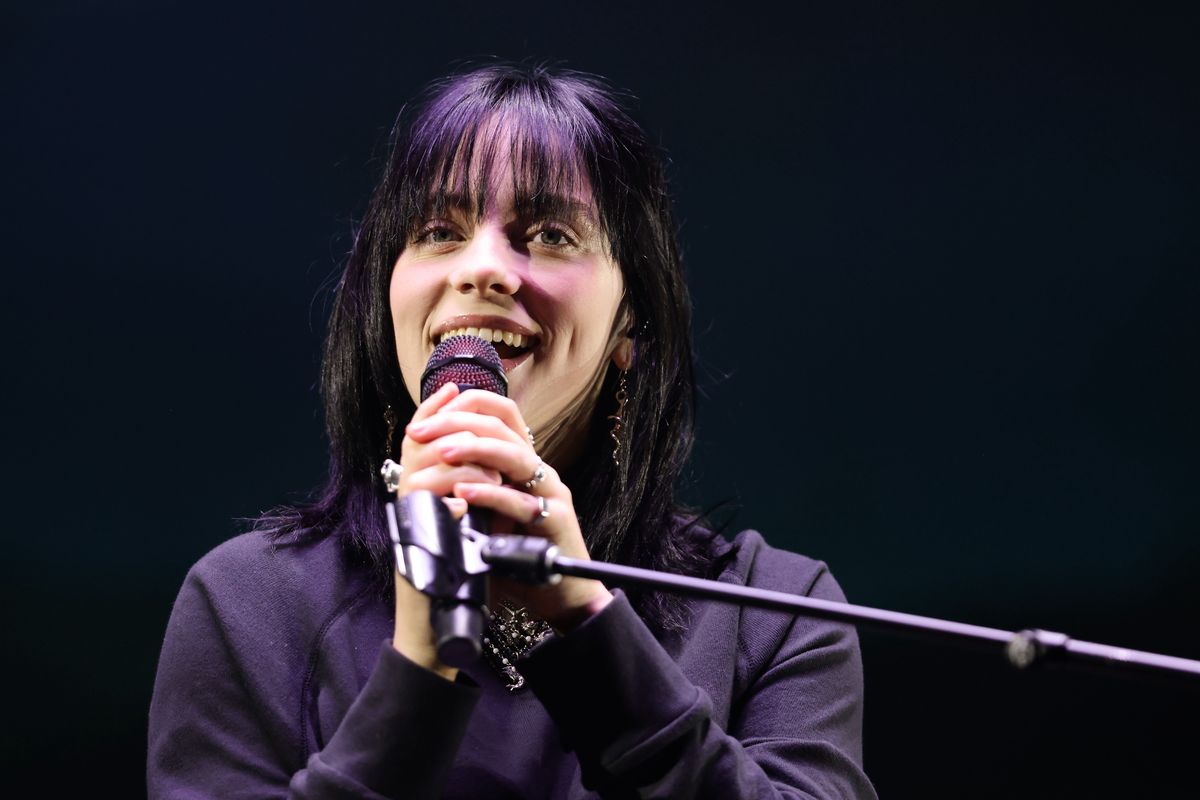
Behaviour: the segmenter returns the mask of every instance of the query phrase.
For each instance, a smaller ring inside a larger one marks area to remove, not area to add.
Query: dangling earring
[[[623,428],[623,417],[627,400],[627,370],[622,370],[620,376],[618,387],[615,397],[617,405],[615,412],[607,417],[613,424],[610,435],[614,443],[612,454],[612,459],[615,466],[620,466],[621,433]]]
[[[386,431],[385,458],[379,473],[383,479],[385,487],[388,491],[394,493],[398,491],[400,480],[403,474],[403,467],[391,458],[396,424],[396,416],[390,404],[385,407],[384,420],[387,427]]]
[[[393,407],[389,404],[385,407],[384,420],[387,427],[385,454],[387,457],[391,457],[397,420]]]

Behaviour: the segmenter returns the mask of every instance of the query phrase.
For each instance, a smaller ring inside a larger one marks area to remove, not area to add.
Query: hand
[[[401,449],[401,462],[404,466],[398,490],[400,496],[419,490],[427,490],[446,498],[446,503],[456,518],[461,518],[467,507],[466,501],[451,496],[454,486],[461,481],[486,484],[499,484],[501,477],[497,471],[470,465],[449,465],[442,461],[436,447],[405,437]],[[395,598],[394,648],[411,661],[450,680],[454,680],[458,670],[442,664],[437,656],[430,619],[430,599],[410,585],[405,578],[394,572]],[[451,382],[424,401],[415,412],[412,422],[418,422],[434,415],[458,394],[457,387]],[[461,432],[445,437],[446,442],[473,435]]]
[[[493,532],[541,536],[553,542],[565,556],[587,560],[588,554],[573,505],[571,493],[553,467],[542,464],[527,436],[527,427],[514,401],[492,392],[473,390],[458,395],[456,391],[425,414],[421,410],[443,395],[441,390],[426,401],[406,429],[405,447],[424,459],[436,452],[438,480],[453,482],[447,492],[462,503],[493,510]],[[567,577],[557,585],[534,587],[510,581],[496,580],[492,587],[560,631],[569,630],[611,602],[612,595],[599,581]],[[540,465],[546,477],[528,490],[524,486]],[[545,498],[548,517],[541,519],[539,498]]]

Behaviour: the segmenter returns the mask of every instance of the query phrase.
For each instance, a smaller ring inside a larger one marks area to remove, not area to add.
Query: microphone
[[[414,587],[431,597],[431,623],[440,662],[461,669],[480,658],[487,568],[479,553],[490,529],[490,515],[486,509],[469,508],[461,522],[454,520],[440,498],[426,492],[416,492],[386,506],[399,571]],[[458,335],[442,341],[435,348],[420,379],[422,402],[450,381],[458,385],[460,390],[481,389],[507,396],[507,381],[500,358],[492,344],[476,336]]]
[[[493,392],[507,398],[507,378],[499,355],[493,344],[477,336],[458,335],[448,338],[436,346],[420,378],[422,403],[447,383],[454,382],[461,392],[470,389],[478,389]],[[486,509],[469,508],[462,522],[465,526],[486,536],[490,530],[490,515]]]
[[[494,346],[480,337],[467,335],[457,335],[448,338],[436,346],[428,361],[420,380],[422,402],[447,383],[455,382],[461,391],[474,388],[481,389],[507,396],[507,380],[499,354]]]

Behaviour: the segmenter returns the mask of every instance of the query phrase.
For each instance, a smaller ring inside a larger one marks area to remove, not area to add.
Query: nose
[[[519,254],[514,251],[507,237],[495,231],[481,231],[471,240],[471,245],[462,252],[459,263],[447,277],[453,289],[463,294],[477,293],[481,296],[515,294],[521,285],[518,263]]]

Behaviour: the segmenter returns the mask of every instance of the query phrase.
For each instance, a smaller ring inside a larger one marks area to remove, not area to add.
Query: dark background
[[[145,723],[158,649],[174,595],[189,565],[262,509],[296,498],[323,477],[324,443],[315,384],[329,285],[375,176],[385,134],[400,105],[428,80],[480,56],[548,59],[604,75],[637,95],[636,113],[669,155],[694,299],[703,395],[692,501],[734,501],[733,526],[761,528],[772,543],[827,560],[854,602],[1012,629],[1038,626],[1092,640],[1200,659],[1198,363],[1197,14],[1163,7],[1041,4],[908,3],[777,10],[749,1],[722,8],[566,3],[479,6],[378,3],[301,10],[296,4],[46,3],[4,7],[0,20],[4,155],[4,613],[8,693],[1,745],[7,776],[40,775],[40,796],[143,794]],[[1178,797],[1191,790],[1200,702],[1198,687],[1068,671],[1014,672],[997,655],[865,630],[867,768],[883,797]]]

